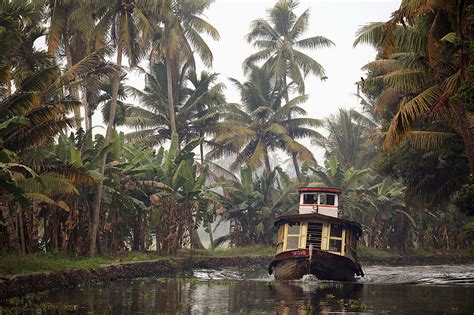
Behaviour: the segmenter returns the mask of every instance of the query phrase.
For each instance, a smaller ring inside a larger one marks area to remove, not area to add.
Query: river
[[[179,275],[175,278],[146,278],[127,280],[59,290],[10,301],[4,311],[19,311],[23,314],[59,313],[66,312],[105,314],[155,314],[159,313],[210,314],[233,314],[237,313],[266,314],[319,314],[349,313],[370,314],[474,314],[474,265],[443,265],[441,266],[411,266],[401,267],[371,266],[365,268],[366,276],[354,283],[348,283],[321,281],[309,276],[297,281],[276,281],[262,269],[243,268],[230,268],[222,270],[196,270],[191,273]]]

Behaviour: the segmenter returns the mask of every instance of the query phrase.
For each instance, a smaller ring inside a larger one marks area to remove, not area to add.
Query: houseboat
[[[287,280],[300,279],[306,274],[313,274],[320,280],[354,281],[356,276],[364,276],[357,254],[357,241],[361,235],[361,227],[358,223],[340,218],[339,203],[340,189],[313,187],[299,188],[299,214],[277,217],[274,224],[278,229],[276,254],[269,267],[269,273],[274,275],[276,280]]]

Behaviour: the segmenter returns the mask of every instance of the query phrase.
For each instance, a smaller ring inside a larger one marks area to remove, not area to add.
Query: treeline
[[[213,56],[202,34],[219,40],[219,33],[203,16],[213,1],[147,0],[81,1],[54,0],[0,1],[0,249],[27,252],[60,250],[82,255],[152,250],[169,255],[184,247],[203,248],[196,229],[203,226],[210,235],[211,247],[227,242],[234,246],[273,243],[273,221],[276,216],[297,211],[297,187],[311,184],[342,188],[344,216],[362,223],[365,231],[364,243],[371,247],[403,251],[411,247],[449,249],[469,246],[468,216],[473,212],[472,153],[472,103],[470,77],[471,8],[461,2],[444,1],[432,6],[405,0],[389,22],[369,24],[358,32],[355,44],[370,43],[379,51],[377,60],[365,66],[367,77],[359,83],[362,105],[359,110],[343,110],[324,120],[307,117],[302,105],[306,102],[305,79],[309,74],[325,79],[324,68],[309,55],[314,49],[329,48],[335,44],[324,36],[305,36],[309,21],[309,10],[297,15],[298,2],[279,0],[265,17],[254,21],[246,38],[258,51],[243,61],[246,81],[231,80],[241,96],[241,104],[228,103],[217,73],[196,70],[196,56],[211,67]],[[141,90],[126,85],[126,65],[145,75],[145,87]],[[318,166],[311,150],[302,143],[305,138],[325,149],[325,166]],[[94,128],[91,117],[100,109],[107,127],[103,136]],[[213,225],[226,221],[230,223],[229,235],[214,240]],[[276,156],[286,155],[291,161],[292,169],[286,172],[271,161]],[[34,45],[39,38],[46,38],[47,50]],[[135,130],[126,134],[117,131],[119,125]],[[325,128],[330,136],[324,137],[316,128]],[[132,96],[137,104],[126,103]]]

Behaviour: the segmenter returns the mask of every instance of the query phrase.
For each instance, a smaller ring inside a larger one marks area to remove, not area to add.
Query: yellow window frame
[[[307,248],[306,247],[306,241],[307,223],[305,222],[299,222],[299,233],[297,234],[289,234],[288,232],[289,224],[287,223],[285,224],[284,237],[284,244],[283,249],[286,250],[293,250],[296,248],[288,248],[288,237],[298,237],[298,248],[295,249]]]

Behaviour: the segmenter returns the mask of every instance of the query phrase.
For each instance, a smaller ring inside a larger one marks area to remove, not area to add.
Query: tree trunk
[[[9,208],[8,206],[0,202],[0,206],[5,226],[5,227],[7,231],[9,242],[9,248],[13,250],[18,251],[20,248],[20,246],[17,235],[13,220],[12,219]]]
[[[17,214],[19,218],[18,223],[19,223],[20,237],[20,241],[22,253],[25,254],[26,252],[26,243],[24,227],[24,221],[23,210],[21,206],[19,204],[17,207]]]
[[[92,114],[87,97],[88,90],[87,87],[84,86],[82,90],[82,103],[83,103],[85,118],[84,116],[85,126],[85,132],[87,133],[91,131],[92,127]]]
[[[297,153],[292,153],[292,159],[296,175],[299,182],[301,182],[302,181],[300,168],[299,167],[297,156]]]
[[[118,68],[113,83],[112,90],[111,109],[110,107],[109,121],[107,127],[105,138],[105,145],[109,144],[112,131],[112,127],[114,124],[117,105],[118,92],[120,80],[122,57],[122,47],[121,36],[119,35],[117,46],[117,55],[116,64]],[[97,249],[96,243],[97,241],[97,234],[99,226],[100,218],[101,201],[103,189],[103,182],[100,182],[96,188],[96,192],[93,203],[93,213],[90,231],[89,256],[95,256]],[[99,173],[103,176],[105,172],[105,167],[107,156],[107,154],[104,154],[99,163]]]
[[[203,246],[196,228],[192,227],[191,229],[192,241],[191,248],[194,249],[202,250],[205,249],[204,246]]]
[[[213,250],[214,250],[214,241],[212,229],[212,226],[210,222],[208,222],[207,225],[210,241],[210,249]]]
[[[293,152],[292,154],[291,152],[293,164],[294,165],[295,173],[299,182],[302,182],[301,173],[298,162],[297,157],[297,153]],[[286,77],[284,77],[283,83],[285,88],[284,95],[285,103],[288,104],[289,102],[289,98],[288,91],[286,88],[287,84],[286,83]],[[288,115],[288,120],[291,119],[291,110]]]
[[[38,234],[39,220],[38,215],[37,206],[36,202],[32,202],[31,210],[29,215],[28,226],[28,231],[29,239],[28,250],[32,253],[37,252],[38,248]]]
[[[204,146],[203,148],[204,144],[202,143],[200,143],[199,147],[200,151],[201,161],[201,165],[204,169]],[[203,134],[204,133],[200,132],[200,137],[203,138]]]
[[[67,39],[64,43],[66,56],[67,67],[68,69],[72,68],[73,64],[71,49],[71,48]],[[78,131],[81,127],[81,121],[82,119],[81,114],[80,107],[75,107],[74,110],[74,119],[76,128]],[[78,101],[79,97],[78,91],[76,87],[69,87],[69,92],[72,98]]]
[[[268,149],[265,145],[264,151],[264,155],[265,171],[268,175],[269,174],[272,172],[270,163],[268,153]]]
[[[210,222],[207,223],[208,232],[210,240],[210,249],[212,250],[214,249],[212,227]],[[200,147],[201,162],[201,166],[204,170],[204,144],[202,143],[201,142]],[[200,137],[203,138],[204,136],[202,132],[200,132]]]
[[[170,123],[171,135],[177,133],[175,117],[174,105],[173,92],[173,86],[172,67],[172,63],[169,58],[166,58],[166,62],[167,86],[167,93],[168,103],[169,119]],[[180,140],[178,138],[178,149],[179,147],[179,142]]]

